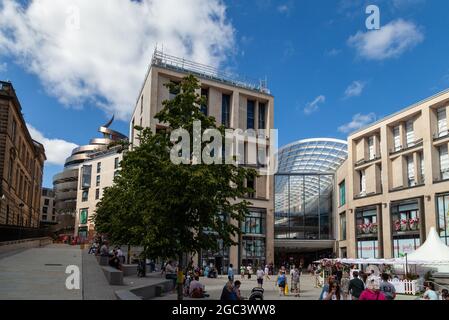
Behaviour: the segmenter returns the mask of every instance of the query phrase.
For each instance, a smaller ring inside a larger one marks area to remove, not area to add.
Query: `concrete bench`
[[[122,269],[124,277],[131,276],[133,276],[137,275],[137,264],[123,264],[122,267]]]
[[[109,264],[109,257],[107,256],[96,256],[96,258],[100,266],[108,266]]]
[[[107,280],[110,285],[123,285],[123,272],[114,268],[109,266],[104,266],[106,267],[102,267],[104,274]]]

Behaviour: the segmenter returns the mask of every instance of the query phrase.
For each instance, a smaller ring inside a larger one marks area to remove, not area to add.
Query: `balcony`
[[[409,219],[398,219],[394,221],[393,226],[394,233],[398,234],[416,232],[420,230],[420,222],[419,218],[413,218]]]
[[[358,161],[355,163],[355,167],[359,167],[364,165],[367,164],[373,163],[381,159],[381,155],[375,155],[370,159],[362,159]]]
[[[357,225],[357,237],[377,237],[378,233],[378,224],[376,223],[369,223],[365,224],[361,224]]]
[[[364,192],[360,192],[362,193],[357,194],[354,196],[354,200],[370,197],[382,194],[382,192],[372,192],[368,193]]]
[[[425,183],[423,182],[417,183],[419,182],[413,182],[415,183],[410,183],[410,185],[396,187],[389,190],[391,191],[388,192],[395,192],[409,189],[421,187],[425,185]]]
[[[440,133],[435,133],[433,136],[433,141],[443,140],[444,139],[449,137],[449,130],[445,130],[447,131],[438,132]]]

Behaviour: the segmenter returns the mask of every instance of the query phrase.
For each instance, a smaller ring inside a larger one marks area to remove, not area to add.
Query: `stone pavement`
[[[0,258],[0,300],[11,300],[15,299],[24,300],[82,300],[82,290],[68,290],[65,285],[66,280],[68,276],[65,272],[67,265],[77,265],[82,273],[81,262],[81,250],[77,247],[72,247],[65,245],[49,245],[49,246],[18,251],[14,254],[10,253]]]

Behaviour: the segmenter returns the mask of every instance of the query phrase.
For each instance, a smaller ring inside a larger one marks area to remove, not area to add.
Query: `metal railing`
[[[202,77],[222,82],[252,90],[258,91],[263,93],[270,94],[270,92],[267,86],[267,80],[262,80],[258,81],[227,72],[224,72],[214,67],[174,56],[164,53],[156,49],[154,52],[152,60],[152,65],[175,69],[194,73]]]

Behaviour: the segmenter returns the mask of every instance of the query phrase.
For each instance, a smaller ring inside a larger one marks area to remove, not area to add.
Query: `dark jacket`
[[[349,285],[349,291],[353,297],[357,298],[358,299],[365,288],[365,286],[362,280],[358,278],[353,278],[355,279],[350,280]]]

